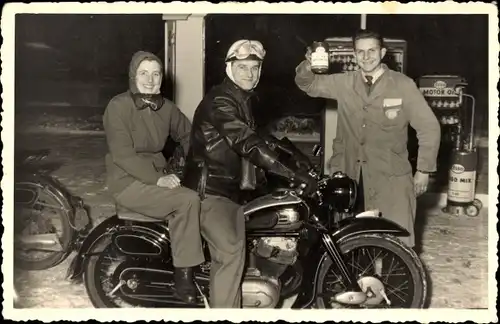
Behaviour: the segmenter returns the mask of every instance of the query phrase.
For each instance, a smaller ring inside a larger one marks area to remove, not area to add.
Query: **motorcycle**
[[[242,285],[242,308],[282,308],[286,299],[295,298],[292,309],[311,308],[423,308],[427,293],[427,281],[423,266],[416,253],[396,237],[410,235],[407,231],[395,223],[382,217],[377,211],[367,211],[356,215],[353,211],[357,195],[357,183],[339,171],[328,178],[311,169],[310,174],[318,181],[318,189],[313,196],[305,196],[302,185],[277,188],[268,194],[256,198],[243,205],[246,220],[247,262]],[[67,274],[70,280],[83,280],[88,295],[94,308],[151,307],[198,308],[209,307],[210,254],[205,243],[206,262],[200,265],[194,279],[200,295],[197,305],[187,304],[174,297],[173,265],[169,245],[169,230],[165,222],[122,209],[118,206],[117,213],[96,227],[86,238],[72,262]],[[314,155],[320,151],[316,146]]]
[[[45,149],[30,151],[17,151],[15,161],[16,168],[14,190],[14,267],[24,270],[44,270],[54,267],[64,261],[71,252],[79,249],[79,245],[90,230],[91,224],[83,200],[68,193],[60,183],[48,174],[56,168],[55,164],[44,162],[50,154],[50,150]],[[84,220],[86,216],[87,225],[76,224],[76,220]]]

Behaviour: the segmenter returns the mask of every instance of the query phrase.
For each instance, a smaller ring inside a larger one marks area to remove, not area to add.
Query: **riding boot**
[[[193,267],[187,268],[175,268],[174,273],[175,290],[178,297],[185,302],[193,305],[196,301],[196,288],[193,279]]]

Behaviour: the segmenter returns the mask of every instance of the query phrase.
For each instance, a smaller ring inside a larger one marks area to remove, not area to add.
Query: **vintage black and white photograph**
[[[449,320],[498,321],[495,310],[498,235],[496,231],[498,107],[498,8],[482,3],[435,5],[316,4],[263,5],[157,4],[56,4],[7,4],[2,14],[2,192],[4,317],[12,319],[76,319],[73,310],[86,319],[148,319],[177,320],[184,314],[191,319],[209,320],[202,312],[219,319],[248,320],[247,310],[259,310],[257,320],[275,319],[300,320],[371,320],[396,318],[390,312],[401,311],[405,319],[421,321]],[[149,308],[121,313],[114,308]]]

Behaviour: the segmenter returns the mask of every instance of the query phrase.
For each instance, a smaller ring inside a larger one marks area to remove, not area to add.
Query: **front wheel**
[[[426,301],[427,289],[427,281],[425,271],[422,263],[415,252],[395,237],[389,235],[373,234],[365,234],[349,238],[340,242],[340,248],[347,266],[357,280],[363,291],[367,292],[368,298],[363,304],[354,307],[371,308],[423,308]],[[343,283],[338,266],[332,262],[331,258],[327,257],[321,266],[317,282],[317,295],[316,304],[317,308],[343,308],[348,307],[335,302],[334,296],[345,291],[346,287]]]

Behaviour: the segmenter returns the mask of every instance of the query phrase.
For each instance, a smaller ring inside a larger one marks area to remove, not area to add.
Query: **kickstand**
[[[200,287],[196,281],[194,282],[203,299],[203,300],[205,307],[206,308],[210,308],[209,305],[208,301],[206,297]]]

